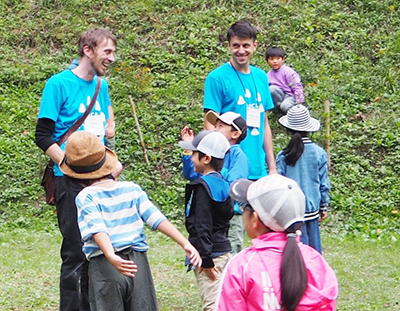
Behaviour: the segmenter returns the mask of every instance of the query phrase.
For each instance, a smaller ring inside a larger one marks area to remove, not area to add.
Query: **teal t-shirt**
[[[266,155],[264,149],[264,125],[265,111],[273,109],[274,105],[272,99],[269,89],[268,77],[265,71],[250,65],[251,73],[245,74],[236,71],[229,63],[225,64],[214,70],[208,75],[205,82],[204,101],[204,109],[210,109],[221,114],[230,111],[240,114],[248,123],[248,133],[246,138],[240,145],[248,158],[250,163],[249,179],[258,179],[267,175],[266,164]],[[254,115],[255,110],[259,116],[259,126],[249,126],[250,112]]]
[[[43,92],[39,111],[38,118],[47,118],[55,121],[55,128],[51,138],[57,142],[72,125],[76,121],[83,115],[90,103],[91,99],[95,92],[97,81],[96,75],[92,81],[87,81],[79,78],[68,69],[51,77],[46,84]],[[91,112],[77,131],[83,130],[97,135],[104,143],[106,121],[109,117],[108,108],[110,101],[108,93],[108,83],[103,79],[97,100]],[[59,170],[58,165],[55,165],[54,172],[56,176],[63,176],[62,172]],[[65,142],[61,147],[63,151],[65,148]]]

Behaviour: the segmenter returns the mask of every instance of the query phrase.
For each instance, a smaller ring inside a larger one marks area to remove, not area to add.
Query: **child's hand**
[[[201,267],[202,261],[202,260],[199,253],[196,248],[194,248],[192,244],[190,242],[186,244],[185,245],[183,248],[185,251],[192,265],[197,267]]]
[[[210,280],[214,281],[217,280],[217,275],[219,272],[215,265],[214,267],[210,268],[203,268],[199,267],[198,270],[199,268],[198,272],[200,273],[204,272]]]
[[[325,220],[327,216],[328,212],[329,211],[324,210],[326,211],[320,211],[320,217],[319,222],[321,222]]]
[[[181,139],[184,141],[193,141],[194,137],[194,132],[187,127],[189,126],[184,126],[181,131]]]
[[[113,176],[114,180],[117,180],[118,176],[119,176],[123,169],[123,167],[120,161],[117,161],[117,164],[115,168],[112,172],[111,175]]]
[[[126,276],[130,277],[134,277],[136,272],[137,272],[137,265],[135,265],[133,261],[123,259],[117,255],[116,256],[115,254],[108,258],[108,259],[111,264],[117,269],[117,271]]]

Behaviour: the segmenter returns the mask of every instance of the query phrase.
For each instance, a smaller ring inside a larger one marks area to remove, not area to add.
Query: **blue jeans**
[[[295,98],[285,93],[278,87],[274,85],[270,85],[270,87],[269,87],[275,107],[279,108],[280,110],[286,114],[289,109],[295,105]]]
[[[62,264],[60,278],[60,311],[89,311],[88,278],[88,263],[82,251],[82,245],[81,236],[77,221],[77,209],[75,203],[75,196],[82,190],[82,186],[76,183],[70,183],[66,184],[66,177],[56,177],[55,186],[57,215],[59,228],[63,238],[62,242],[61,251]]]
[[[302,233],[301,238],[301,242],[304,244],[310,245],[312,247],[322,254],[322,247],[320,235],[319,223],[319,219],[317,217],[317,219],[306,221],[303,225],[301,229]]]

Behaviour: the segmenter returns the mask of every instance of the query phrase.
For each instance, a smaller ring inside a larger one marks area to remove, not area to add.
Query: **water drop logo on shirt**
[[[86,110],[86,108],[84,104],[82,102],[79,107],[79,111],[80,113],[84,113]]]
[[[251,134],[253,136],[258,136],[260,133],[256,127],[254,127],[253,129],[252,127]]]
[[[246,104],[246,102],[242,96],[240,95],[237,102],[238,105],[242,105]]]

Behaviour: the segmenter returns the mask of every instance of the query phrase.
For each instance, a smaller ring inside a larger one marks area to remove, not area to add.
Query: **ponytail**
[[[302,225],[302,222],[297,222],[289,227],[286,231],[288,238],[287,242],[283,251],[283,255],[280,273],[281,289],[281,305],[284,311],[294,311],[297,307],[307,288],[308,280],[306,267],[301,253],[296,241],[296,231],[300,229]]]
[[[283,153],[286,157],[285,160],[286,164],[290,166],[294,166],[302,154],[304,150],[304,144],[301,137],[306,136],[306,133],[300,132],[294,132],[294,133],[289,143],[285,149],[283,149]]]

